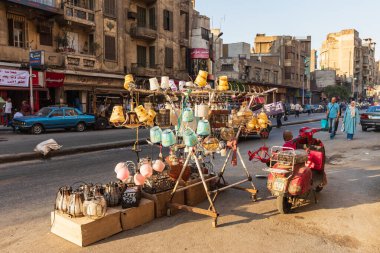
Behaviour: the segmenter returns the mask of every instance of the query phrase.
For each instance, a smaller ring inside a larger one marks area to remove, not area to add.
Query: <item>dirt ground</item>
[[[359,132],[355,141],[346,141],[341,132],[334,141],[328,140],[326,133],[319,133],[320,138],[324,140],[329,158],[327,166],[328,184],[318,196],[318,203],[311,202],[295,209],[291,214],[283,215],[278,213],[274,199],[265,188],[265,179],[253,179],[259,191],[259,200],[253,203],[245,192],[229,190],[221,194],[216,206],[221,215],[218,221],[218,228],[212,228],[210,218],[186,212],[182,212],[174,216],[157,219],[151,223],[133,230],[124,232],[85,248],[78,247],[50,233],[48,215],[35,214],[30,217],[28,222],[0,229],[0,244],[1,252],[118,252],[266,252],[380,252],[380,132]],[[238,166],[228,171],[227,177],[231,182],[243,178]],[[262,174],[261,165],[248,163],[252,175]],[[248,142],[242,142],[241,147],[243,155],[253,146]],[[208,203],[202,203],[200,207],[206,207]]]

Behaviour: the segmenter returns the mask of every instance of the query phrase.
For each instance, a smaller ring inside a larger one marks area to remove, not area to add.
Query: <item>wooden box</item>
[[[126,209],[122,209],[121,207],[117,207],[121,214],[120,216],[122,228],[124,230],[129,230],[137,227],[147,223],[153,220],[155,216],[155,206],[153,201],[148,199],[142,198],[140,202],[139,207],[135,207]]]
[[[168,215],[167,214],[167,208],[166,204],[170,201],[170,198],[172,190],[168,190],[170,191],[167,191],[155,194],[150,194],[143,191],[142,190],[142,195],[143,197],[151,200],[154,201],[155,207],[155,217],[157,218]],[[180,191],[180,192],[175,193],[172,203],[184,204],[185,202],[185,196],[184,191]],[[175,209],[171,209],[171,214],[175,214],[179,211]]]
[[[203,184],[199,184],[195,186],[185,190],[185,199],[186,205],[191,206],[195,206],[207,199],[206,193]],[[197,179],[190,180],[186,182],[185,181],[185,186],[188,186],[201,181],[200,177]],[[205,175],[204,176],[206,180],[210,177],[206,175]],[[210,183],[206,181],[207,186],[210,187]]]
[[[75,218],[71,218],[66,214],[61,214],[57,212],[51,212],[51,232],[69,241],[82,247],[87,246],[91,244],[111,236],[122,231],[122,228],[120,218],[120,211],[112,208],[108,208],[107,211],[106,216],[102,218],[97,220],[93,220],[89,218],[85,217]]]

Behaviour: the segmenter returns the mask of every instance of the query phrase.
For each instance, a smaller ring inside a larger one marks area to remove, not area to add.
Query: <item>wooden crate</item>
[[[85,217],[75,218],[71,218],[66,214],[61,214],[57,212],[51,212],[51,232],[77,245],[82,247],[87,246],[91,244],[111,236],[122,231],[122,228],[120,218],[120,211],[112,208],[108,208],[107,211],[106,216],[98,220],[93,220],[89,218]]]
[[[151,200],[154,201],[155,205],[155,217],[158,218],[164,216],[166,216],[167,212],[167,208],[166,204],[170,201],[170,198],[172,190],[168,190],[170,191],[167,191],[155,194],[150,194],[143,191],[142,194],[143,197]],[[185,196],[184,191],[183,191],[175,193],[173,200],[173,203],[184,204],[185,202]],[[178,212],[178,210],[174,209],[172,209],[170,214],[174,214]]]
[[[129,230],[137,227],[147,223],[151,221],[155,218],[155,206],[153,201],[148,199],[142,198],[140,202],[139,207],[130,208],[126,209],[122,209],[121,207],[117,207],[121,214],[120,219],[121,219],[122,229],[125,230]]]
[[[203,184],[200,184],[193,187],[189,188],[185,190],[185,199],[186,205],[193,206],[195,206],[207,199],[206,193]],[[201,181],[200,177],[197,179],[190,180],[184,183],[185,187]],[[205,179],[208,179],[209,177],[208,175],[204,175]],[[210,187],[210,183],[206,181],[207,186]]]

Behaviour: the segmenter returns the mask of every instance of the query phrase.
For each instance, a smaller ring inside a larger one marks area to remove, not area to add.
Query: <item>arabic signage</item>
[[[284,110],[282,102],[274,102],[276,103],[267,104],[263,106],[264,111],[268,116],[272,116],[280,113],[284,113]],[[262,111],[261,110],[261,109],[258,110],[254,112],[257,114],[258,114]]]
[[[191,51],[191,58],[194,59],[209,59],[209,49],[199,48],[193,48]]]
[[[0,69],[0,86],[20,87],[29,87],[29,72],[27,71],[14,70],[6,69]]]
[[[44,86],[44,72],[40,71],[33,71],[32,74],[32,79],[33,87],[38,87],[43,88]]]
[[[29,61],[31,66],[34,67],[38,67],[44,65],[44,51],[33,51],[29,53]]]
[[[50,72],[46,72],[46,87],[51,88],[61,87],[64,85],[64,81],[65,77],[64,73],[58,73]]]

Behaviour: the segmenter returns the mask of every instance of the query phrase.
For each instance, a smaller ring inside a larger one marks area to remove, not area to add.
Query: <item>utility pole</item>
[[[34,114],[34,102],[33,89],[33,85],[32,80],[33,82],[32,69],[32,65],[29,59],[29,78],[30,94],[30,102],[31,110],[31,114]],[[31,46],[30,44],[32,43],[29,43],[29,58],[32,52]]]

